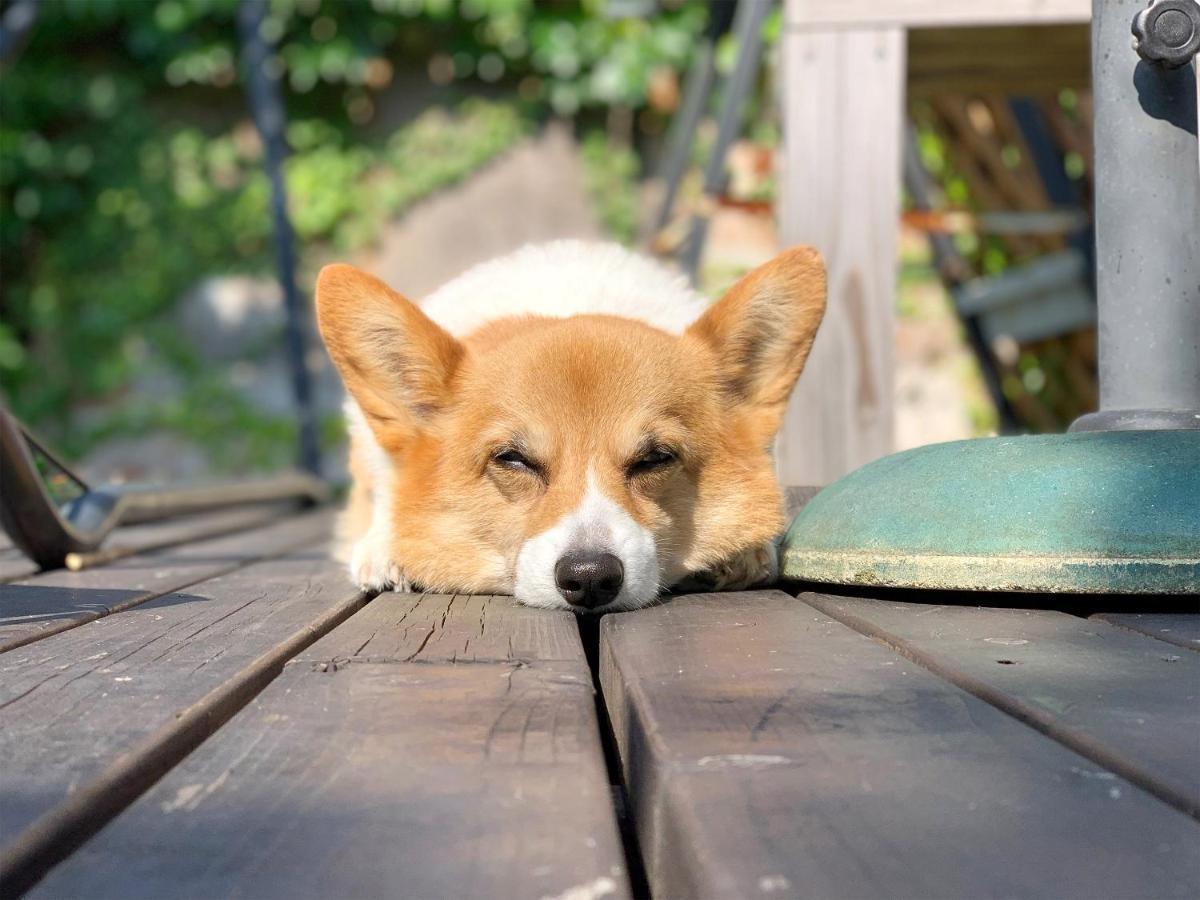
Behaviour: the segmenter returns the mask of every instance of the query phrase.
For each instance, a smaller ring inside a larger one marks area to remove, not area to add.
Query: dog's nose
[[[583,552],[570,552],[559,559],[555,567],[555,580],[558,591],[571,605],[588,609],[592,609],[607,604],[619,594],[623,580],[623,564],[616,555],[606,552],[587,551]]]

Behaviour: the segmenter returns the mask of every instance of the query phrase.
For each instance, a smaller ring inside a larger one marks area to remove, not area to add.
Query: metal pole
[[[687,168],[697,128],[708,102],[716,72],[716,48],[720,39],[729,31],[738,0],[711,0],[708,4],[708,20],[703,37],[687,74],[680,110],[673,120],[667,143],[668,148],[660,174],[664,182],[664,195],[653,227],[656,234],[669,224],[682,177]]]
[[[1099,328],[1100,411],[1078,419],[1071,430],[1200,429],[1200,168],[1198,164],[1196,72],[1192,61],[1171,69],[1160,60],[1139,59],[1150,41],[1141,35],[1139,51],[1131,47],[1131,21],[1148,8],[1145,0],[1093,0],[1093,64],[1097,288]],[[1150,4],[1149,15],[1161,15],[1160,36],[1172,41],[1188,40],[1190,4],[1200,18],[1200,5],[1193,0]],[[1169,14],[1154,8],[1170,4]]]
[[[715,44],[705,39],[696,50],[696,56],[688,73],[679,114],[674,121],[668,140],[668,148],[661,174],[664,184],[664,194],[652,228],[655,234],[662,230],[670,221],[682,178],[687,169],[692,145],[698,125],[708,99],[715,73]]]
[[[697,277],[701,253],[707,233],[708,221],[726,181],[725,166],[727,151],[740,130],[740,121],[745,99],[752,87],[760,66],[762,49],[762,29],[771,5],[771,0],[740,0],[735,13],[734,26],[737,48],[737,58],[734,70],[727,80],[719,114],[717,139],[705,168],[703,207],[693,216],[689,232],[680,256],[681,266],[694,283]]]
[[[237,24],[242,46],[242,58],[252,116],[264,145],[266,169],[271,183],[274,247],[279,279],[284,296],[286,315],[285,333],[299,423],[299,465],[315,475],[320,475],[320,457],[310,375],[307,366],[307,352],[301,300],[295,278],[296,259],[294,234],[287,212],[287,200],[282,165],[287,153],[285,130],[286,116],[277,77],[267,73],[266,64],[273,50],[261,36],[261,26],[267,11],[267,0],[241,0],[237,15]]]

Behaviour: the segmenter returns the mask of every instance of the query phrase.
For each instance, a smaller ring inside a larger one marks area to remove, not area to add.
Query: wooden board
[[[306,649],[298,660],[315,664],[341,665],[347,662],[442,662],[455,663],[557,661],[577,662],[580,658],[580,639],[573,615],[557,612],[537,612],[508,597],[386,593],[327,637]]]
[[[137,553],[250,529],[299,514],[294,503],[282,504],[261,504],[248,507],[215,511],[175,519],[118,528],[97,551],[84,555],[84,565],[79,568],[102,564]],[[26,577],[38,571],[38,566],[21,553],[0,530],[0,583]]]
[[[193,542],[221,535],[243,532],[304,514],[304,510],[294,502],[264,503],[118,528],[96,551],[68,555],[68,567],[77,570],[107,564],[135,553]]]
[[[780,591],[684,597],[652,609],[603,619],[600,676],[618,741],[653,892],[666,897],[760,897],[765,895],[825,897],[1193,897],[1200,888],[1200,828],[1193,820],[970,694]]]
[[[262,527],[250,534],[238,533],[133,555],[99,568],[73,572],[58,569],[0,586],[0,654],[138,604],[255,561],[326,540],[332,525],[331,512],[321,511],[302,515],[290,514],[273,525]]]
[[[10,546],[0,550],[0,582],[8,581],[26,577],[38,571],[38,566],[16,548]]]
[[[5,848],[0,857],[0,878],[19,882],[49,860],[61,858],[224,722],[279,672],[284,662],[361,607],[366,598],[349,584],[342,566],[327,559],[322,551],[301,551],[277,560],[259,562],[0,656],[0,759],[4,759],[0,791]]]
[[[783,37],[782,109],[785,157],[779,212],[781,238],[784,244],[811,244],[822,252],[828,269],[829,293],[827,311],[805,369],[792,396],[776,444],[776,469],[784,485],[824,484],[890,451],[893,442],[894,316],[902,141],[905,44],[903,31],[894,28],[852,32],[820,31],[788,32]]]
[[[802,597],[827,614],[896,648],[899,652],[1055,738],[1190,815],[1200,816],[1200,655],[1176,652],[1162,643],[1101,622],[1052,611],[908,603],[805,593]]]
[[[977,27],[953,29],[919,29],[908,32],[908,52],[907,93],[909,99],[937,94],[999,94],[1005,96],[1044,95],[1056,96],[1063,88],[1090,89],[1090,28],[1085,24],[1044,26]]]
[[[786,6],[788,28],[834,27],[847,28],[886,25],[909,27],[957,27],[969,25],[1010,25],[1014,24],[1088,22],[1091,17],[1091,0],[962,0],[951,4],[941,0],[790,0]]]
[[[352,897],[609,898],[628,893],[596,723],[591,678],[571,613],[520,608],[511,598],[461,598],[384,594],[287,666],[285,673],[207,743],[32,892],[34,897]]]
[[[1093,618],[1120,627],[1132,630],[1187,649],[1200,652],[1200,610],[1188,613],[1166,614],[1097,614]]]

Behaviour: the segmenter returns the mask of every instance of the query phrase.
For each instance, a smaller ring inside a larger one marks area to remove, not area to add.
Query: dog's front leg
[[[350,556],[349,569],[352,580],[362,589],[372,591],[408,591],[411,587],[397,558],[392,523],[390,471],[383,470],[376,473],[369,495],[370,514],[369,525],[361,537],[354,541]]]
[[[751,587],[769,585],[777,581],[779,570],[778,541],[770,542],[749,548],[720,563],[702,571],[693,573],[677,584],[675,589],[691,591],[734,591],[745,590]]]
[[[365,535],[354,544],[349,565],[351,578],[361,589],[371,591],[409,591],[411,586],[405,577],[401,565],[394,559],[391,529],[387,527],[377,527],[374,523]]]

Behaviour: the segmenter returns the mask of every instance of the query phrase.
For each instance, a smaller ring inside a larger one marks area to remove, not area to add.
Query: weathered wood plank
[[[118,529],[99,549],[87,553],[69,554],[66,561],[68,568],[75,570],[110,564],[116,560],[141,552],[194,542],[221,535],[242,532],[304,514],[304,510],[293,502],[254,505],[123,527]]]
[[[828,269],[829,298],[826,313],[803,374],[793,394],[776,443],[776,469],[784,485],[824,484],[890,451],[893,439],[894,315],[902,142],[905,39],[899,28],[847,32],[827,31],[786,32],[783,38],[782,107],[785,159],[779,214],[781,238],[785,244],[811,244],[821,251]]]
[[[113,613],[126,610],[154,598],[235,569],[253,561],[324,541],[331,531],[332,515],[328,510],[305,514],[288,513],[287,518],[248,534],[238,533],[133,555],[99,568],[74,572],[59,569],[0,586],[0,654]]]
[[[1052,611],[906,603],[805,593],[802,599],[859,631],[885,641],[904,655],[992,703],[1189,814],[1200,817],[1200,655],[1174,653],[1162,643],[1103,623]]]
[[[735,897],[788,896],[837,897],[1157,897],[1194,895],[1200,888],[1200,828],[1193,820],[977,698],[782,592],[682,597],[656,608],[606,617],[602,626],[601,679],[632,799],[651,886],[657,896]]]
[[[75,568],[80,569],[108,563],[134,554],[247,530],[298,514],[295,504],[261,504],[249,507],[216,511],[177,519],[118,528],[98,551],[77,556]],[[6,535],[0,532],[0,583],[26,577],[38,571],[38,566],[20,552]]]
[[[1097,614],[1091,618],[1131,630],[1191,650],[1200,652],[1200,609],[1189,613],[1163,614]]]
[[[347,583],[344,570],[319,551],[301,551],[277,560],[259,562],[0,656],[0,759],[4,760],[0,791],[5,849],[0,856],[0,878],[8,889],[64,855],[119,811],[237,710],[280,671],[284,662],[363,605],[365,597]]]
[[[619,897],[628,893],[596,723],[591,679],[572,614],[518,607],[511,598],[460,598],[385,594],[288,664],[283,675],[166,778],[44,881],[32,895],[146,898],[169,896],[274,897]]]
[[[347,662],[476,662],[579,661],[581,649],[579,632],[572,614],[537,612],[509,597],[399,593],[385,593],[330,635],[305,650],[298,661],[340,665]]]
[[[955,3],[947,3],[943,0],[790,0],[786,8],[788,26],[795,28],[826,27],[856,27],[888,25],[910,28],[923,27],[955,27],[973,25],[1051,24],[1055,23],[1088,22],[1091,18],[1091,0],[1008,0],[1000,4],[992,0],[961,0]]]
[[[38,571],[38,566],[30,560],[14,547],[9,547],[0,551],[0,582],[8,581],[26,577]]]

